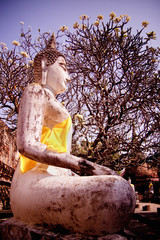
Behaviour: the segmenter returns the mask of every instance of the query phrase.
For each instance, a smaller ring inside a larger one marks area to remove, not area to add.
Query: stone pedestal
[[[127,240],[128,238],[119,234],[109,234],[105,236],[99,237],[87,236],[82,234],[74,233],[75,234],[65,231],[67,230],[61,229],[52,229],[52,230],[46,227],[34,226],[24,223],[26,222],[15,220],[14,218],[10,218],[7,220],[3,221],[0,225],[0,239],[3,240],[14,240],[12,239],[21,240],[68,240],[118,240]]]
[[[32,226],[22,221],[15,220],[14,218],[11,218],[7,220],[2,222],[0,225],[0,239],[3,240],[14,240],[12,239],[21,240],[37,240],[46,239],[48,240],[53,239],[58,239],[58,233],[56,233],[52,232],[47,229],[40,227],[36,226]]]

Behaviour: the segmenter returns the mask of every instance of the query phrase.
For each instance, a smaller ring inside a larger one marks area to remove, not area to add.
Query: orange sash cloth
[[[60,123],[54,126],[53,129],[43,126],[42,131],[41,139],[41,143],[47,145],[47,149],[60,153],[67,152],[67,137],[72,124],[70,115],[67,119]],[[21,154],[20,155],[20,168],[22,173],[24,173],[30,170],[35,166],[37,162],[26,157]]]

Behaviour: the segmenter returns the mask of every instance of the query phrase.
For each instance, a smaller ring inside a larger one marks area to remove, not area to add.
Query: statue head
[[[57,94],[62,92],[66,90],[66,80],[70,80],[67,69],[64,55],[58,51],[57,50],[55,44],[55,37],[53,33],[45,49],[41,51],[35,56],[34,63],[34,76],[35,82],[40,84],[43,85],[47,85],[53,89],[56,93]]]

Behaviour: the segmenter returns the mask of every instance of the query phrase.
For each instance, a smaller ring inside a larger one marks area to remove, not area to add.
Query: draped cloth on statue
[[[67,137],[71,128],[72,122],[71,123],[71,119],[70,115],[67,119],[60,123],[54,126],[53,129],[43,126],[42,130],[41,139],[41,143],[47,145],[47,149],[60,153],[67,152]],[[36,166],[37,162],[30,159],[20,154],[20,168],[22,173],[24,173],[32,169],[32,168]]]

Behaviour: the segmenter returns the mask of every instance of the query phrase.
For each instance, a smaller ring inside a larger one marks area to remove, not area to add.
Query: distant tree
[[[102,15],[99,15],[94,23],[90,23],[89,19],[85,14],[80,17],[80,24],[77,22],[73,25],[74,31],[70,31],[66,26],[62,26],[57,33],[57,39],[59,40],[59,47],[66,57],[69,71],[72,79],[68,87],[68,91],[58,97],[65,105],[71,114],[73,122],[73,153],[84,157],[91,160],[111,167],[120,170],[124,167],[132,165],[136,165],[144,161],[147,154],[158,152],[159,141],[160,137],[159,115],[160,111],[159,100],[159,93],[160,75],[158,71],[159,63],[160,49],[151,47],[149,43],[151,39],[155,39],[155,33],[152,31],[143,38],[143,32],[148,24],[145,20],[142,24],[142,28],[135,34],[132,33],[132,28],[127,28],[127,24],[130,18],[126,15],[118,17],[111,12],[109,21],[104,23]],[[33,67],[32,62],[36,52],[43,48],[45,42],[49,37],[51,33],[45,33],[41,34],[39,29],[39,35],[33,42],[30,29],[25,33],[22,26],[19,42],[12,42],[15,46],[13,50],[7,50],[5,45],[2,45],[0,61],[0,90],[2,94],[0,98],[0,105],[5,115],[1,117],[9,124],[12,129],[16,128],[16,123],[19,103],[24,87],[28,84],[33,81]],[[63,40],[64,45],[60,44]]]
[[[24,89],[27,85],[33,81],[33,63],[34,57],[37,52],[44,47],[44,44],[50,34],[46,33],[41,34],[39,29],[39,36],[34,40],[32,39],[31,32],[31,27],[25,33],[23,27],[23,22],[21,23],[20,36],[19,41],[12,41],[13,47],[11,50],[8,49],[5,43],[0,43],[0,90],[0,115],[2,120],[9,126],[11,130],[15,130],[17,125],[17,117],[20,100]]]

